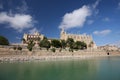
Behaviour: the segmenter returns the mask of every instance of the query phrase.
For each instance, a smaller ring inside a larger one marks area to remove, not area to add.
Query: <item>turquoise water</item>
[[[106,57],[102,58],[96,58],[84,60],[69,60],[45,61],[33,62],[29,62],[17,63],[19,62],[11,63],[0,63],[0,80],[120,80],[120,57]]]

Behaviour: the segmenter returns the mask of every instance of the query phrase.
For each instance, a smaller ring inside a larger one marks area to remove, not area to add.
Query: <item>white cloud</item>
[[[10,27],[20,32],[21,31],[26,28],[29,28],[33,26],[33,19],[31,15],[23,14],[14,14],[10,15],[6,12],[1,12],[0,15],[0,23],[5,24],[7,23],[9,26]]]
[[[110,21],[110,18],[106,17],[102,20],[106,22]]]
[[[112,30],[107,29],[106,30],[98,31],[94,31],[93,34],[98,35],[104,36],[109,34],[111,31]]]
[[[64,16],[62,21],[59,27],[60,28],[68,29],[71,28],[78,27],[82,27],[83,26],[85,22],[87,17],[91,15],[91,11],[89,7],[89,6],[84,5],[82,8],[77,9],[70,13],[66,13]]]
[[[37,28],[34,28],[28,31],[30,32],[28,33],[32,34],[36,32],[39,32]]]
[[[79,27],[83,27],[83,26],[87,20],[87,16],[88,17],[92,16],[92,14],[96,14],[95,15],[99,13],[99,10],[96,10],[96,8],[99,4],[100,0],[98,0],[92,5],[84,5],[80,8],[73,11],[69,13],[66,13],[63,17],[63,19],[60,25],[59,24],[59,28],[69,29],[72,28]],[[92,24],[94,22],[92,21],[88,21],[88,24]]]

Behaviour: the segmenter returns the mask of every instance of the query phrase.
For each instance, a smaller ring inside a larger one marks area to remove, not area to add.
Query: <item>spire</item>
[[[63,27],[61,31],[61,32],[65,32]]]
[[[67,34],[66,33],[64,29],[63,27],[61,30],[62,35],[63,34]]]
[[[39,35],[39,32],[37,31],[33,34],[35,35]]]

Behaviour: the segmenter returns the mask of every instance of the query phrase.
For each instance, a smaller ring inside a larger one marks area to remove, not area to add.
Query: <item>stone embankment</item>
[[[16,61],[26,61],[41,60],[47,60],[62,59],[82,59],[94,57],[104,56],[108,56],[106,51],[95,49],[97,50],[80,50],[72,52],[70,52],[67,50],[62,50],[60,53],[59,50],[56,50],[56,52],[53,52],[50,50],[47,51],[46,49],[39,50],[35,50],[31,51],[31,52],[26,49],[20,50],[22,51],[16,50],[15,50],[8,48],[0,48],[0,62],[7,61],[11,62]],[[113,55],[115,56],[118,55],[116,56],[120,55],[120,52],[118,51],[112,51],[108,52],[110,53],[109,57],[110,55],[114,56]]]

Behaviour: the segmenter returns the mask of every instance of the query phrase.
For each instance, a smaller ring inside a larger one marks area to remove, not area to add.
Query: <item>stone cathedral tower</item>
[[[75,41],[81,41],[86,43],[88,47],[91,46],[93,48],[97,48],[97,47],[94,41],[93,40],[92,36],[91,35],[81,34],[72,34],[66,33],[64,29],[62,29],[60,35],[60,39],[63,40],[68,40],[66,39],[71,38]]]

